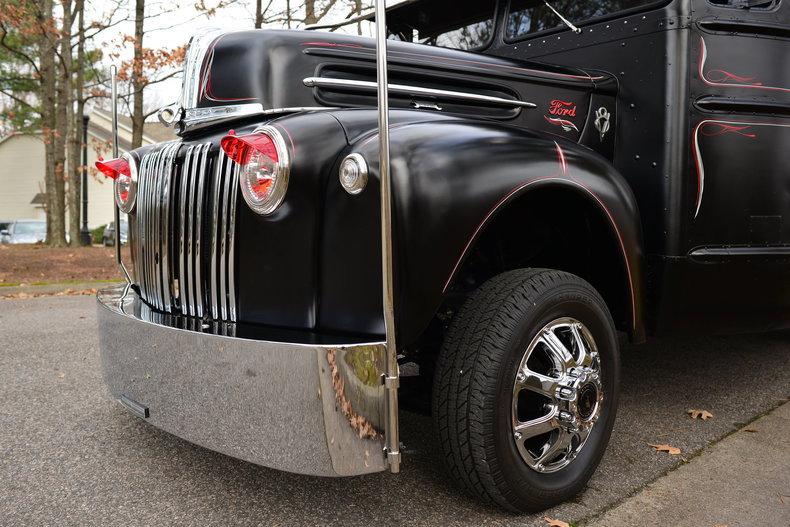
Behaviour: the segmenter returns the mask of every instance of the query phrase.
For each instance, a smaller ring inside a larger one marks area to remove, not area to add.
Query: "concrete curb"
[[[643,490],[600,515],[581,523],[586,527],[673,526],[682,527],[719,526],[786,525],[790,516],[790,424],[790,401],[716,443],[712,444],[694,459],[648,485]]]

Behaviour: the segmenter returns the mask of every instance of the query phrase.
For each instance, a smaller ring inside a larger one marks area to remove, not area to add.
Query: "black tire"
[[[437,363],[433,391],[433,416],[443,452],[452,477],[466,489],[484,501],[514,512],[532,512],[545,509],[571,498],[582,490],[598,465],[607,445],[615,419],[619,387],[619,361],[618,342],[611,316],[603,300],[593,287],[581,278],[564,272],[541,269],[523,269],[504,273],[483,284],[466,302],[455,316],[448,331]],[[599,417],[577,457],[564,468],[552,473],[540,473],[528,466],[519,454],[513,437],[511,415],[514,379],[525,350],[540,329],[560,317],[572,317],[586,325],[598,346],[601,380],[604,396]]]

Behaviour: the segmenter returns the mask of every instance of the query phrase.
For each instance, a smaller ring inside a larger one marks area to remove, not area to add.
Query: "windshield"
[[[27,235],[30,234],[44,234],[46,231],[46,223],[42,221],[43,222],[35,222],[32,221],[28,222],[18,222],[14,224],[13,233],[18,235],[23,234]]]
[[[496,2],[488,1],[468,1],[434,0],[430,2],[414,2],[392,10],[388,15],[387,26],[392,39],[463,50],[480,49],[490,44],[494,33]]]
[[[512,0],[509,5],[506,21],[505,32],[506,39],[511,40],[530,34],[552,29],[566,27],[558,16],[541,0]],[[571,22],[578,25],[590,20],[611,15],[620,12],[656,4],[657,0],[596,0],[581,2],[574,0],[552,0],[548,3],[563,16]]]

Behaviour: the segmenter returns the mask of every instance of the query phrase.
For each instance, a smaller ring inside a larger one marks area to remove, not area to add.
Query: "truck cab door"
[[[751,7],[735,7],[736,0],[697,0],[690,36],[690,106],[688,172],[685,179],[684,220],[686,263],[671,283],[684,285],[670,304],[675,312],[672,325],[686,325],[696,331],[758,331],[783,327],[790,319],[790,41],[790,4],[786,1],[751,2]]]

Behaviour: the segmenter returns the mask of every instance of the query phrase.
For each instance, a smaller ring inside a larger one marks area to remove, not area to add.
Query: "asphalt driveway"
[[[386,474],[344,479],[323,479],[287,474],[244,463],[200,448],[156,429],[130,415],[109,398],[102,383],[98,358],[94,300],[86,296],[0,301],[0,525],[419,525],[545,525],[538,516],[514,516],[487,508],[459,493],[446,478],[428,417],[404,413],[402,437],[405,447],[403,473],[397,476]],[[621,407],[610,448],[588,490],[575,501],[547,513],[551,516],[574,522],[611,507],[705,447],[787,400],[790,395],[790,332],[769,335],[666,340],[624,350]],[[655,452],[647,443],[666,443],[683,449],[682,457]],[[707,409],[715,415],[710,421],[693,421],[685,414],[688,408]]]

